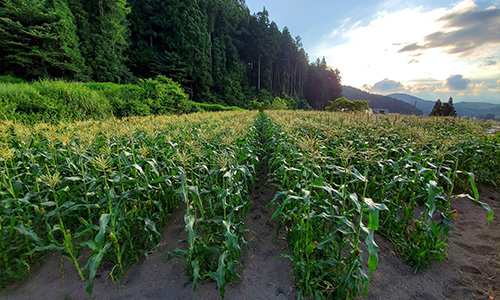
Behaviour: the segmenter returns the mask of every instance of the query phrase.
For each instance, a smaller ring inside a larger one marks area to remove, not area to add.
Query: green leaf
[[[184,217],[185,225],[186,223],[185,231],[189,232],[188,233],[188,239],[190,247],[193,245],[196,235],[194,227],[195,223],[195,216],[193,215],[185,215]]]
[[[372,230],[378,230],[379,222],[379,211],[384,210],[388,210],[388,208],[383,204],[376,203],[370,198],[363,198],[364,204],[368,206],[369,211],[368,220],[368,225],[367,227]]]
[[[370,274],[374,274],[373,273],[376,269],[376,267],[378,263],[378,245],[375,243],[374,238],[374,230],[369,229],[365,229],[367,230],[364,230],[366,234],[365,243],[366,243],[369,254],[369,261],[368,259],[369,270]]]
[[[146,218],[144,219],[145,227],[146,231],[147,231],[153,234],[152,241],[158,241],[161,236],[161,235],[157,230],[154,222],[149,219],[150,218]]]
[[[191,260],[191,265],[193,272],[193,289],[195,292],[198,286],[198,281],[200,277],[200,271],[199,260],[196,258]]]
[[[35,242],[35,243],[39,245],[43,245],[43,240],[37,236],[35,232],[29,228],[27,228],[23,225],[21,224],[14,227],[18,233],[25,236],[29,239]]]
[[[479,201],[472,197],[468,194],[459,194],[461,195],[457,195],[454,197],[455,199],[460,198],[466,198],[472,201],[477,205],[483,208],[488,211],[488,222],[491,222],[493,219],[493,212],[489,205],[486,203]]]
[[[98,268],[102,260],[104,255],[110,247],[112,243],[109,240],[104,246],[99,248],[95,248],[94,254],[90,257],[86,264],[85,268],[89,268],[89,278],[87,282],[86,290],[89,295],[91,295],[93,290],[93,280],[95,277]]]
[[[110,215],[108,214],[102,214],[99,219],[99,229],[98,233],[95,237],[95,241],[99,248],[103,246],[106,236],[107,224],[109,223],[110,219]]]
[[[226,251],[222,253],[221,252],[218,263],[218,267],[216,272],[211,272],[209,276],[217,282],[217,286],[221,297],[224,298],[225,293],[226,277],[227,266],[226,265],[227,253]]]
[[[478,201],[479,201],[479,194],[477,188],[475,184],[475,179],[474,174],[469,172],[470,173],[467,173],[471,187],[473,191],[475,200]]]

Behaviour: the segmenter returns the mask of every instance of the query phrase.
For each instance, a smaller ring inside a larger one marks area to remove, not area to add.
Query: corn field
[[[466,120],[443,118],[426,118],[314,112],[270,111],[266,113],[246,112],[201,113],[179,116],[148,117],[67,123],[26,125],[0,120],[0,288],[15,280],[25,279],[36,261],[48,253],[59,252],[71,260],[81,279],[87,281],[87,292],[91,294],[97,270],[104,263],[112,264],[111,278],[119,282],[127,268],[155,249],[161,238],[161,229],[168,225],[170,213],[183,209],[188,248],[167,253],[172,258],[182,259],[195,290],[200,281],[214,280],[223,298],[226,284],[237,281],[246,230],[244,217],[252,204],[250,197],[258,164],[269,163],[271,181],[280,189],[270,204],[276,209],[272,219],[278,220],[280,234],[285,234],[290,248],[283,255],[292,261],[299,298],[349,299],[365,293],[378,262],[375,232],[394,243],[408,264],[416,269],[423,268],[446,257],[446,238],[456,212],[449,210],[453,198],[466,196],[489,212],[488,220],[493,216],[487,204],[479,202],[478,189],[484,184],[500,186],[500,138],[486,135],[483,125]],[[368,256],[368,265],[363,264],[363,256]]]

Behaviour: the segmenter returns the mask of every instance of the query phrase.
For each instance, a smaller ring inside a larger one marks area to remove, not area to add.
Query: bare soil
[[[451,209],[456,209],[458,213],[457,217],[451,224],[451,228],[448,240],[448,256],[445,261],[436,263],[428,269],[415,271],[396,256],[394,246],[379,236],[376,240],[379,246],[379,263],[376,270],[372,276],[368,295],[365,299],[373,300],[378,299],[393,300],[427,299],[425,300],[442,299],[467,300],[480,299],[500,299],[500,193],[486,187],[480,195],[480,200],[489,204],[494,212],[493,222],[487,223],[487,212],[466,198],[452,200]]]
[[[379,235],[376,240],[379,246],[379,264],[372,278],[367,299],[373,300],[378,299],[458,299],[500,299],[500,193],[486,188],[481,194],[481,200],[489,204],[495,212],[493,221],[487,225],[487,212],[465,198],[453,200],[451,209],[457,209],[459,216],[453,221],[449,239],[448,258],[427,269],[416,272],[409,267],[395,253],[394,246]],[[244,250],[239,282],[226,288],[226,299],[298,299],[292,279],[292,263],[279,257],[281,253],[286,253],[286,243],[282,237],[276,235],[276,224],[269,221],[274,208],[266,206],[277,192],[267,180],[267,170],[264,166],[259,172],[252,196],[253,203],[245,222],[250,231],[245,235],[250,247]],[[104,265],[95,281],[94,292],[91,299],[208,299],[220,299],[219,293],[214,282],[202,282],[195,293],[184,271],[184,263],[177,259],[166,260],[165,254],[178,247],[186,249],[186,244],[178,241],[186,238],[182,209],[172,215],[169,223],[163,231],[161,243],[148,259],[126,271],[124,282],[118,289],[109,276],[109,266]],[[85,291],[86,283],[81,281],[70,261],[53,253],[42,266],[32,271],[27,281],[13,284],[0,293],[0,298],[12,300],[39,299],[90,299]]]
[[[239,271],[240,281],[233,285],[226,286],[225,299],[265,300],[270,299],[284,300],[297,298],[292,278],[292,265],[289,260],[280,258],[281,254],[286,252],[287,242],[276,235],[276,223],[269,221],[274,211],[272,207],[267,206],[273,198],[277,190],[267,180],[268,169],[264,166],[259,169],[256,182],[251,197],[252,205],[245,219],[246,226],[249,230],[245,235],[249,248],[243,247],[242,266]],[[172,215],[170,221],[162,233],[162,241],[150,257],[139,265],[134,265],[126,271],[124,282],[120,287],[113,283],[109,275],[111,266],[104,266],[94,281],[94,287],[91,299],[125,299],[129,300],[150,299],[188,299],[206,300],[221,299],[215,282],[202,282],[194,292],[193,286],[185,274],[183,261],[174,258],[170,260],[166,259],[166,253],[177,248],[187,249],[187,243],[180,241],[187,238],[184,221],[184,211],[181,209]],[[38,270],[34,270],[26,282],[13,284],[0,294],[0,299],[20,300],[51,299],[77,300],[90,299],[85,291],[86,283],[81,281],[71,262],[57,254],[52,254]],[[65,262],[62,267],[60,261]]]

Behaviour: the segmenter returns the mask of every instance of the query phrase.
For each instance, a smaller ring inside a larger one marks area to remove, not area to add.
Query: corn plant
[[[21,279],[26,276],[37,256],[42,256],[48,251],[58,251],[70,259],[81,278],[88,281],[87,290],[91,294],[96,272],[104,261],[112,264],[111,279],[119,281],[127,267],[156,247],[160,238],[159,229],[167,223],[169,213],[180,204],[179,190],[189,185],[207,188],[205,184],[212,175],[200,166],[213,166],[217,153],[208,151],[207,157],[201,157],[197,166],[183,173],[179,153],[188,153],[194,158],[199,149],[193,145],[201,143],[193,133],[202,128],[206,134],[211,129],[226,140],[209,138],[214,140],[212,151],[221,150],[220,146],[231,136],[241,136],[248,124],[240,121],[251,121],[253,115],[227,113],[182,116],[112,119],[104,122],[88,121],[50,125],[39,123],[31,126],[5,121],[0,122],[1,131],[0,144],[1,153],[0,186],[1,203],[0,210],[0,269],[2,286],[15,279]],[[247,166],[236,164],[231,166],[228,202],[225,208],[228,214],[225,224],[220,223],[219,228],[229,228],[230,234],[239,229],[241,217],[233,218],[231,212],[236,209],[234,194],[240,193],[243,199],[251,184],[252,162]],[[230,152],[237,160],[243,158],[250,162],[253,155],[245,150],[235,152],[239,145],[235,144]],[[91,254],[87,262],[80,266],[79,258],[82,252],[90,250]],[[228,181],[224,171],[219,180]],[[230,259],[236,261],[237,255],[231,255]],[[239,131],[227,132],[229,127]]]
[[[377,263],[376,245],[373,239],[373,231],[378,230],[395,244],[397,249],[410,265],[418,269],[429,265],[434,261],[443,259],[446,254],[446,240],[452,219],[456,213],[449,210],[455,187],[470,188],[474,196],[472,200],[489,211],[489,221],[493,214],[486,204],[479,202],[475,177],[470,169],[459,170],[459,166],[466,166],[465,162],[481,157],[483,149],[466,157],[463,150],[464,142],[473,144],[480,129],[476,124],[448,119],[425,119],[410,117],[374,117],[364,115],[300,112],[285,114],[272,112],[272,120],[279,125],[269,124],[267,153],[271,153],[270,166],[277,185],[282,190],[273,201],[279,207],[274,216],[279,217],[281,226],[285,228],[293,254],[289,256],[295,264],[296,274],[301,297],[306,295],[329,298],[348,298],[356,296],[360,290],[359,285],[367,287],[369,279],[360,262],[341,256],[346,253],[362,254],[358,246],[360,235],[364,235],[369,255],[369,271],[373,272]],[[338,255],[332,255],[329,251],[330,264],[322,262],[317,277],[325,282],[318,284],[313,278],[311,267],[315,251],[324,249],[328,242],[332,244]],[[313,227],[319,215],[333,221],[335,215],[343,219],[336,219],[337,225]],[[484,147],[494,157],[498,157],[497,142],[490,139],[490,143]],[[317,232],[329,232],[328,239],[321,240],[313,235]],[[339,274],[329,276],[326,270],[339,270]],[[485,171],[484,179],[495,177]],[[341,260],[343,268],[333,265]]]
[[[241,254],[241,246],[246,243],[242,235],[246,229],[243,223],[243,217],[248,210],[250,203],[249,195],[253,180],[254,166],[257,162],[257,156],[252,146],[256,137],[252,128],[246,136],[242,134],[250,124],[252,120],[232,127],[221,126],[226,130],[217,133],[208,140],[204,140],[205,153],[198,153],[203,160],[192,164],[192,160],[184,159],[186,152],[182,151],[178,153],[178,157],[185,162],[179,169],[181,186],[178,192],[186,207],[185,220],[188,237],[188,249],[184,250],[178,249],[169,254],[182,259],[186,262],[186,269],[187,273],[193,281],[193,289],[197,288],[199,280],[212,279],[216,281],[219,289],[220,295],[224,297],[226,283],[237,280],[237,268],[240,264]],[[228,128],[236,128],[236,132],[230,132]]]

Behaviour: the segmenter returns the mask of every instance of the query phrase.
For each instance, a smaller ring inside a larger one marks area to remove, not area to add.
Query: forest
[[[179,83],[193,101],[247,107],[250,101],[271,101],[275,97],[287,98],[290,108],[306,108],[323,109],[333,100],[343,95],[339,70],[330,68],[324,58],[310,62],[299,36],[293,37],[288,28],[281,29],[271,19],[266,8],[252,15],[244,0],[85,0],[0,0],[0,75],[11,76],[29,81],[44,79],[62,79],[68,81],[126,83],[139,84],[140,79],[153,78],[160,75],[170,78]]]

